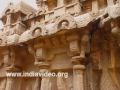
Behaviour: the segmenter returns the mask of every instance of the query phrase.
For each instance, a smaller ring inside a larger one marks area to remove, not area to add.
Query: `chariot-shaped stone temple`
[[[36,2],[38,9],[35,9],[27,4],[23,0],[17,4],[10,3],[4,10],[0,18],[4,26],[2,30],[0,30],[0,90],[120,90],[120,0],[36,0]],[[42,72],[40,73],[46,72],[55,73],[64,72],[62,73],[68,72],[68,78],[60,77],[7,77],[6,73],[10,72]]]

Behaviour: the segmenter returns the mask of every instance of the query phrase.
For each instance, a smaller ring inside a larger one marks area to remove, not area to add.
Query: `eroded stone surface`
[[[0,90],[119,90],[120,88],[119,67],[120,69],[120,51],[119,53],[120,47],[120,0],[35,0],[39,10],[36,10],[22,1],[17,5],[11,4],[6,8],[2,14],[1,19],[4,25],[3,29],[0,32]],[[27,77],[14,78],[10,77],[6,77],[6,72],[31,72],[29,71],[43,72],[41,73],[49,72],[53,72],[57,73],[62,72],[66,72],[69,74],[68,78],[60,77],[39,77],[35,78]]]

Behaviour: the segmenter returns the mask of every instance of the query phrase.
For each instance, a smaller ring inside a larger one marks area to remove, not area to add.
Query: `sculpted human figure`
[[[61,29],[68,29],[68,22],[67,21],[63,21],[61,24]]]

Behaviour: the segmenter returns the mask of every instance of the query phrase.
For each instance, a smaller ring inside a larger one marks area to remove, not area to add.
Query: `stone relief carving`
[[[41,24],[41,25],[38,23],[31,28],[31,33],[33,37],[36,37],[46,35],[46,31],[47,31],[44,25]]]
[[[76,22],[75,22],[73,17],[71,15],[67,14],[66,14],[62,16],[57,19],[56,18],[55,27],[53,27],[57,30],[64,29],[76,28]]]
[[[78,28],[85,27],[89,24],[87,23],[93,20],[93,17],[88,14],[80,15],[80,13],[76,13],[79,15],[73,17],[72,15],[66,14],[62,16],[52,20],[49,22],[43,21],[46,23],[42,25],[41,22],[39,22],[33,25],[32,23],[30,26],[30,30],[24,31],[23,31],[24,33],[19,32],[23,29],[11,28],[11,14],[10,16],[11,11],[8,10],[6,13],[7,17],[6,24],[3,32],[7,38],[5,41],[4,35],[1,39],[0,37],[0,45],[5,45],[2,43],[6,43],[6,41],[8,45],[12,45],[18,43],[23,42],[26,44],[28,40],[32,41],[32,39],[35,40],[34,38],[36,38],[40,36],[45,36],[46,34],[46,27],[48,28],[50,27],[48,34],[49,33],[54,32],[51,34],[55,34],[57,31],[62,30]],[[77,61],[84,62],[85,61],[79,60],[82,58],[80,57],[85,58],[85,55],[89,53],[90,53],[90,40],[89,33],[86,33],[82,36],[78,34],[79,37],[77,39],[70,42],[70,49],[74,54],[72,58],[72,59],[76,60],[76,62],[73,64],[80,64]],[[83,83],[83,79],[82,81],[84,75],[82,75],[80,74],[84,72],[81,70],[82,62],[79,69],[78,67],[75,72],[74,72],[76,76],[74,77],[77,78],[73,81],[78,82],[73,85],[74,84],[69,82],[73,82],[72,80],[68,81],[68,83],[66,83],[65,83],[63,78],[57,78],[57,82],[58,90],[72,90],[74,85],[75,90],[76,90],[80,89],[84,87]],[[35,62],[37,62],[38,66],[46,65],[46,61],[49,56],[47,57],[46,53],[46,49],[44,47],[44,43],[42,47],[41,44],[41,42],[36,42],[40,44],[35,46],[37,46],[37,48],[29,48],[29,50],[34,57],[35,58]],[[101,21],[100,22],[100,28],[103,28],[106,22],[110,20],[111,17],[116,17],[120,16],[119,11],[119,5],[117,8],[118,3],[118,1],[115,8],[114,6],[114,10],[108,10],[107,13],[110,14],[106,17],[104,16],[100,17]],[[119,47],[120,45],[120,40],[119,42],[120,34],[120,29],[119,24],[113,21],[111,22],[112,34],[117,41],[118,45]],[[47,0],[36,0],[38,4],[39,8],[39,9],[36,14],[37,15],[39,15],[43,13],[48,10],[47,4]],[[4,56],[4,63],[7,66],[11,65],[11,63],[15,58],[15,53],[10,51],[6,52]],[[51,90],[50,87],[51,82],[50,82],[49,78],[44,78],[43,76],[42,81],[41,90]],[[95,83],[93,87],[97,87],[96,88],[95,90],[99,87],[100,77],[101,72],[97,72],[97,70],[92,74],[94,74],[93,77],[95,81],[92,83],[96,82]],[[97,69],[99,65],[98,66],[99,62],[98,58],[99,58],[101,53],[97,51],[100,51],[97,49],[94,54],[93,56],[93,60],[94,59],[92,63],[94,64],[93,67],[96,65],[95,69]],[[36,21],[37,16],[34,20],[35,13],[30,13],[32,14],[29,14],[27,19],[33,18],[34,21]],[[53,54],[52,52],[50,59],[54,61],[53,59],[55,58],[56,54],[57,53]],[[51,43],[57,43],[55,42],[59,39],[54,39],[48,38],[54,42]],[[20,23],[23,24],[22,22],[17,22],[18,28],[20,28],[19,25]],[[69,83],[69,89],[66,88],[66,86]],[[65,56],[60,56],[58,53],[58,56],[65,58],[66,54]],[[29,86],[31,87],[26,89],[28,89],[32,90],[32,86]],[[53,30],[56,30],[56,32],[52,31],[51,26],[52,28],[53,26]],[[79,41],[79,39],[81,39],[81,44]],[[82,1],[88,1],[86,0],[79,0]],[[80,4],[81,9],[82,7],[81,3]],[[48,23],[49,25],[49,27],[47,27]],[[57,59],[61,62],[63,62],[59,60],[60,59]],[[78,31],[80,34],[82,33]],[[97,16],[96,14],[95,19]],[[96,50],[96,47],[92,47],[95,48]],[[76,38],[71,38],[74,39]],[[76,56],[79,55],[81,56]],[[67,64],[66,67],[68,64],[67,62]],[[95,79],[94,77],[95,74]],[[76,87],[77,85],[77,89]]]
[[[30,40],[34,38],[36,38],[40,36],[46,35],[46,31],[47,31],[44,25],[41,24],[40,26],[39,21],[38,23],[32,26],[30,30],[25,31],[20,37],[19,42],[22,42]]]
[[[67,21],[61,21],[60,26],[59,24],[59,29],[68,29],[69,26],[69,22]]]
[[[13,34],[15,35],[7,36],[7,43],[8,45],[13,44],[15,44],[19,42],[19,35],[17,34]]]
[[[41,28],[37,28],[33,30],[32,35],[34,37],[36,37],[40,36],[42,31],[41,32]]]

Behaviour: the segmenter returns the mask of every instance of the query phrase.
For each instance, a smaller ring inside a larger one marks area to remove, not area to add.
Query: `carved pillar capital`
[[[85,31],[85,33],[80,40],[80,37],[77,35],[73,35],[68,37],[67,40],[69,41],[69,45],[70,51],[72,54],[71,63],[72,61],[73,67],[73,90],[85,90],[84,85],[84,72],[86,68],[85,66],[86,62],[86,58],[85,53],[89,52],[89,36],[87,31],[87,33]],[[81,43],[80,41],[81,39]]]
[[[36,65],[42,68],[48,68],[49,66],[49,62],[47,60],[47,53],[45,48],[37,48],[35,52],[35,65]]]
[[[75,70],[85,70],[87,68],[83,65],[74,65],[73,68]]]
[[[72,56],[76,55],[80,53],[79,40],[79,36],[77,35],[73,35],[68,37],[67,38],[68,42],[69,40],[69,45],[70,51],[72,54]]]
[[[85,58],[83,58],[80,56],[74,56],[74,58],[73,56],[71,60],[73,64],[74,65],[85,65]]]
[[[10,66],[5,68],[7,72],[20,72],[22,69],[21,68],[14,65],[12,65]]]

